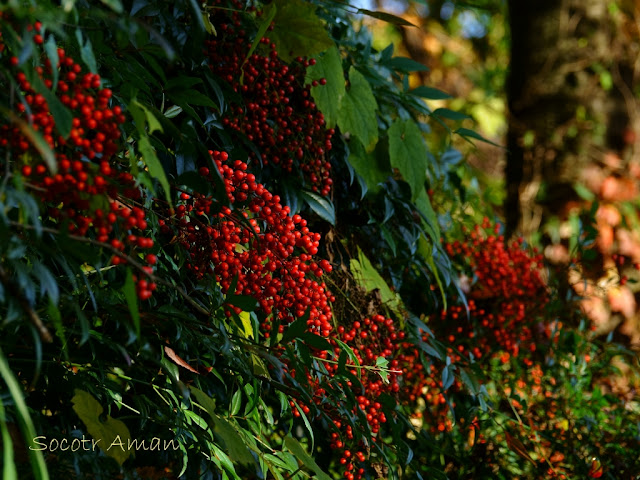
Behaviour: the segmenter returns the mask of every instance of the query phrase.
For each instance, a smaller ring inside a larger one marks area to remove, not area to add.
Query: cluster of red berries
[[[325,128],[324,116],[317,108],[310,94],[310,85],[304,85],[307,66],[315,64],[315,60],[297,59],[289,65],[280,59],[276,50],[276,45],[266,38],[261,38],[259,50],[245,61],[251,43],[242,27],[238,12],[233,12],[231,18],[220,15],[216,22],[219,34],[205,43],[212,71],[218,76],[230,84],[234,91],[240,94],[241,101],[229,105],[228,113],[221,119],[224,125],[242,133],[257,146],[263,165],[275,164],[289,174],[298,168],[312,191],[328,196],[333,182],[330,176],[331,165],[325,154],[332,148],[331,140],[334,130]],[[325,79],[313,82],[312,86],[326,83]]]
[[[354,392],[357,403],[347,414],[341,401],[335,404],[329,401],[325,390],[315,375],[307,373],[308,380],[313,389],[313,395],[315,406],[333,421],[334,430],[330,435],[330,447],[339,455],[338,462],[347,480],[360,480],[365,474],[370,450],[361,439],[370,438],[374,441],[383,441],[380,436],[380,430],[387,420],[378,397],[383,394],[397,395],[400,390],[398,363],[396,359],[400,346],[405,336],[404,331],[398,331],[395,321],[380,314],[352,323],[350,327],[340,325],[328,340],[333,347],[335,358],[339,357],[343,349],[338,340],[350,348],[357,362],[349,356],[344,364],[345,371],[351,374],[351,378],[358,377],[360,384],[341,374],[339,362],[329,360],[330,351],[317,351],[317,358],[333,381],[338,381]],[[388,360],[387,367],[379,367],[376,360],[381,357]],[[366,422],[355,424],[346,417],[366,418]],[[294,416],[300,417],[300,413],[290,401]],[[302,410],[306,415],[312,410],[306,405],[301,405]]]
[[[536,334],[551,336],[540,319],[541,310],[547,302],[548,294],[541,274],[542,256],[536,252],[532,254],[523,248],[521,239],[507,245],[503,237],[498,234],[500,226],[492,226],[486,218],[482,225],[474,228],[467,241],[456,241],[443,245],[448,254],[463,265],[465,272],[463,289],[467,289],[467,305],[452,305],[438,315],[433,315],[428,324],[436,338],[448,341],[447,354],[452,364],[467,362],[471,355],[477,360],[493,355],[506,364],[511,357],[518,357],[528,366],[533,366],[532,354],[536,349]],[[416,416],[423,417],[425,413],[431,416],[430,427],[435,432],[449,431],[454,426],[447,414],[448,407],[442,377],[444,365],[431,365],[430,370],[424,368],[420,359],[422,354],[416,345],[405,341],[397,358],[403,379],[402,395],[406,404],[414,405],[417,399],[422,399],[426,405],[425,411],[416,411]],[[465,389],[459,379],[455,378],[449,389],[455,392]],[[430,335],[421,331],[422,341],[427,342]]]
[[[477,358],[490,354],[499,355],[504,364],[511,356],[522,358],[528,365],[532,364],[527,353],[536,351],[536,331],[545,327],[540,322],[541,310],[548,302],[548,293],[542,275],[543,257],[536,251],[532,254],[524,248],[522,238],[507,244],[502,235],[498,235],[499,226],[492,227],[486,218],[481,226],[476,226],[469,236],[469,240],[464,242],[457,241],[445,244],[445,249],[450,256],[468,262],[470,285],[468,306],[471,322],[466,321],[466,313],[462,307],[453,307],[441,314],[441,325],[449,325],[454,329],[447,332],[449,340],[458,344],[457,351],[451,353],[455,356],[467,355],[470,351]]]
[[[17,71],[18,57],[8,57],[9,67],[16,70],[15,79],[20,91],[20,101],[16,108],[20,121],[28,122],[32,129],[39,133],[54,153],[57,172],[52,172],[18,122],[0,122],[0,149],[10,152],[12,171],[19,171],[27,181],[27,185],[45,206],[48,217],[58,224],[67,224],[68,233],[79,236],[89,236],[102,243],[107,243],[124,254],[153,247],[153,240],[139,234],[148,227],[143,209],[126,205],[131,200],[139,200],[140,192],[132,175],[120,169],[114,157],[120,147],[120,125],[126,120],[120,106],[110,106],[112,93],[109,88],[101,88],[101,78],[98,74],[82,73],[82,68],[62,49],[58,49],[57,85],[53,85],[54,77],[51,62],[47,57],[42,65],[35,68],[38,80],[47,89],[55,88],[55,94],[72,115],[71,130],[67,138],[62,135],[45,97],[27,78],[23,71]],[[155,286],[141,279],[138,283],[138,296],[143,299],[149,298]],[[38,33],[33,37],[36,44],[43,44],[42,34]],[[122,263],[125,259],[117,255],[111,260],[115,264]],[[151,273],[152,262],[146,262],[147,273]],[[39,32],[42,26],[36,22],[35,31]]]
[[[309,231],[305,220],[298,215],[290,216],[290,207],[281,205],[279,196],[273,195],[261,184],[257,183],[254,175],[247,172],[247,164],[238,160],[229,164],[227,152],[211,151],[211,155],[223,179],[227,195],[234,209],[220,205],[214,198],[198,193],[180,193],[174,215],[168,221],[160,220],[161,231],[176,236],[189,255],[187,267],[199,278],[213,274],[225,293],[254,296],[265,315],[261,328],[266,338],[270,336],[273,325],[279,325],[277,333],[282,333],[286,326],[309,311],[308,325],[311,330],[325,337],[332,331],[330,302],[332,298],[321,278],[324,273],[332,270],[327,260],[315,261],[313,257],[318,251],[320,235]],[[208,167],[201,167],[200,174],[213,184],[213,175]],[[235,292],[228,291],[235,282]],[[239,314],[238,307],[228,306]]]

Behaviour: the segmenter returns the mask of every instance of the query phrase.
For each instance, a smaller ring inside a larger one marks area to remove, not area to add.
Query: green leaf
[[[193,386],[190,386],[189,389],[192,394],[195,398],[200,406],[211,415],[215,415],[216,408],[217,408],[214,400],[201,390]]]
[[[275,0],[276,12],[274,19],[274,29],[267,35],[277,46],[278,54],[284,61],[289,62],[298,56],[311,56],[321,52],[334,45],[324,25],[315,12],[317,8],[312,4],[302,0]]]
[[[210,98],[198,91],[191,89],[177,92],[170,92],[169,97],[173,99],[177,104],[181,104],[201,106],[215,108],[218,106]]]
[[[30,448],[28,452],[32,471],[35,480],[49,480],[47,468],[42,451],[36,447],[35,442],[37,434],[22,393],[22,386],[14,375],[1,349],[0,350],[0,377],[6,384],[12,399],[23,437],[26,438]]]
[[[144,104],[140,103],[136,98],[130,104],[134,105],[144,112],[145,118],[147,123],[149,127],[149,134],[153,134],[154,131],[158,131],[163,132],[163,129],[160,123],[151,110],[147,108]]]
[[[358,247],[358,259],[350,259],[350,269],[356,280],[360,285],[368,291],[378,289],[381,296],[381,300],[391,308],[397,315],[402,316],[400,308],[401,302],[397,293],[393,292],[362,251]]]
[[[45,51],[49,60],[51,65],[52,75],[52,82],[54,86],[54,90],[58,86],[59,70],[59,58],[57,48],[57,44],[55,39],[53,35],[49,35],[47,42],[44,45]]]
[[[247,448],[246,444],[234,426],[229,422],[216,414],[216,406],[215,401],[202,391],[192,386],[191,385],[190,390],[198,402],[208,413],[214,425],[213,430],[221,439],[224,443],[228,451],[229,455],[233,460],[243,464],[250,465],[254,463],[254,460]]]
[[[104,409],[96,399],[90,394],[84,391],[76,389],[72,399],[73,409],[85,425],[89,434],[93,437],[105,454],[113,458],[121,465],[128,459],[132,452],[128,449],[128,445],[131,439],[130,433],[126,425],[122,421],[114,419],[110,416],[106,414],[106,420],[102,421],[100,418],[103,414]]]
[[[243,62],[243,66],[247,62],[264,36],[267,30],[270,26],[273,21],[277,11],[277,7],[275,3],[270,3],[263,8],[262,13],[262,21],[255,36],[252,44]]]
[[[318,350],[325,351],[329,351],[333,348],[331,344],[324,337],[308,332],[302,334],[298,337],[306,343],[309,346]]]
[[[434,100],[438,100],[449,99],[453,97],[445,92],[436,88],[424,86],[419,86],[409,92],[410,94],[421,97],[427,99]]]
[[[126,279],[122,288],[133,322],[137,337],[140,338],[140,315],[139,315],[137,298],[136,289],[132,274],[131,269],[127,269]]]
[[[362,74],[352,66],[349,71],[350,88],[345,94],[342,99],[338,113],[338,125],[343,133],[350,133],[359,139],[365,147],[367,152],[371,152],[375,146],[378,140],[378,127],[376,111],[378,110],[378,106],[369,84]]]
[[[2,440],[3,452],[3,461],[2,478],[6,480],[18,480],[17,472],[14,460],[14,452],[12,439],[7,426],[5,410],[0,396],[0,431]]]
[[[307,331],[308,327],[307,322],[310,317],[310,309],[308,308],[304,315],[296,320],[292,323],[286,328],[281,341],[282,343],[286,343],[295,338],[300,338],[298,337]]]
[[[394,70],[404,72],[406,73],[422,71],[428,71],[428,68],[424,65],[416,61],[409,58],[403,57],[394,57],[384,63],[384,65]]]
[[[255,297],[247,295],[230,295],[228,294],[225,299],[226,303],[232,305],[241,309],[246,312],[251,312],[256,310],[258,303]]]
[[[441,234],[437,216],[433,208],[429,197],[424,187],[421,192],[417,196],[415,203],[419,211],[424,216],[427,227],[426,229],[432,242],[436,244],[440,242]]]
[[[229,457],[234,461],[246,465],[250,465],[254,463],[254,459],[250,453],[245,442],[233,425],[225,419],[214,414],[213,419],[215,426],[214,430],[223,441],[227,449]]]
[[[466,128],[459,128],[453,132],[457,134],[468,140],[468,138],[472,138],[492,145],[497,147],[504,148],[504,147],[491,141],[474,131]],[[464,116],[468,119],[470,117]]]
[[[71,131],[73,118],[71,113],[61,102],[56,95],[43,84],[41,80],[34,82],[34,86],[38,92],[44,96],[50,111],[54,118],[56,128],[63,138],[68,138]]]
[[[331,480],[331,477],[324,472],[317,464],[313,458],[308,454],[297,440],[290,436],[286,436],[284,439],[284,444],[286,448],[290,450],[297,459],[302,462],[302,464],[313,471],[316,475],[318,480]]]
[[[384,183],[392,173],[387,148],[381,148],[383,142],[381,141],[372,153],[367,153],[361,142],[357,139],[352,139],[349,144],[349,154],[348,161],[364,181],[368,190],[374,193],[380,189],[380,184]]]
[[[163,115],[167,118],[173,118],[180,114],[182,112],[182,108],[177,105],[172,105],[172,106],[166,109]]]
[[[242,401],[242,390],[238,389],[234,394],[232,397],[231,402],[229,413],[230,416],[234,416],[237,415],[240,410]]]
[[[335,210],[332,202],[328,199],[310,191],[302,191],[302,195],[303,197],[314,213],[324,220],[335,226],[336,221]]]
[[[448,119],[452,120],[459,121],[472,118],[470,116],[461,112],[455,111],[445,108],[439,108],[434,111],[431,115],[440,118]],[[461,130],[466,130],[465,128]]]
[[[311,94],[319,110],[323,113],[326,123],[327,128],[334,128],[338,120],[338,114],[341,101],[346,92],[345,83],[345,78],[339,51],[334,45],[322,54],[316,57],[316,64],[308,68],[307,72],[306,83],[310,83],[314,80],[326,79],[326,84],[317,86],[311,88]]]
[[[413,120],[406,120],[396,119],[388,131],[389,139],[389,153],[391,166],[398,169],[404,178],[410,185],[412,194],[412,199],[415,200],[421,192],[425,190],[424,183],[426,179],[426,174],[428,166],[428,151],[419,128]]]
[[[80,50],[82,59],[92,73],[97,73],[98,69],[97,64],[95,57],[90,39],[84,41],[81,29],[76,29],[76,37]]]
[[[142,155],[142,157],[149,170],[149,174],[154,178],[157,178],[164,190],[166,200],[171,198],[171,197],[169,184],[163,167],[156,155],[155,151],[151,145],[147,136],[142,134],[139,143],[139,149]]]
[[[115,13],[119,14],[123,13],[123,7],[121,1],[122,0],[101,0],[102,3],[113,10]]]
[[[408,26],[415,27],[417,26],[402,18],[385,12],[375,11],[359,8],[357,12],[389,23],[402,26]]]

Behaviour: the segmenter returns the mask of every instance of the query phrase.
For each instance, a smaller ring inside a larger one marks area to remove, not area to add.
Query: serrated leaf
[[[363,75],[352,66],[349,71],[349,77],[350,87],[343,96],[338,113],[338,125],[343,133],[349,133],[357,137],[365,147],[366,152],[371,152],[375,146],[378,140],[378,127],[376,111],[379,109],[370,85]]]
[[[132,452],[127,448],[131,440],[131,435],[125,423],[106,415],[106,421],[101,421],[104,409],[96,399],[90,394],[84,391],[76,389],[72,399],[73,409],[85,425],[88,432],[98,444],[105,454],[113,458],[121,465],[130,457]]]
[[[302,196],[314,213],[324,220],[335,226],[336,220],[334,207],[332,203],[329,199],[310,191],[303,191]]]
[[[421,192],[425,190],[424,183],[426,179],[426,174],[428,166],[428,151],[419,128],[413,120],[406,120],[396,119],[388,131],[389,139],[389,153],[391,166],[398,169],[411,188],[412,195],[412,199],[415,200]]]
[[[315,13],[316,9],[315,5],[301,0],[275,0],[276,11],[274,18],[274,29],[267,35],[277,46],[278,54],[284,61],[289,62],[298,56],[311,56],[321,52],[334,45],[323,23]]]
[[[312,457],[308,454],[297,440],[290,436],[286,436],[284,439],[284,446],[291,451],[298,461],[299,460],[304,465],[315,473],[318,480],[331,480],[331,478],[320,468]]]
[[[326,84],[317,86],[311,88],[311,94],[319,110],[323,113],[326,123],[327,128],[334,128],[337,124],[340,105],[342,99],[346,92],[344,72],[342,67],[342,63],[338,49],[334,45],[321,55],[316,57],[316,64],[307,69],[306,83],[310,83],[314,80],[326,79]]]
[[[424,86],[419,86],[409,92],[410,94],[421,97],[427,99],[434,100],[438,100],[449,99],[453,97],[445,92],[436,88]]]
[[[137,336],[140,337],[140,317],[138,307],[138,300],[136,292],[136,289],[131,269],[127,269],[126,278],[122,288]]]

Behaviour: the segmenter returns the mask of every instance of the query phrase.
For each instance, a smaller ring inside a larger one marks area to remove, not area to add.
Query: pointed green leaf
[[[139,139],[139,149],[142,155],[144,162],[147,166],[151,177],[158,179],[164,190],[166,200],[171,198],[171,197],[169,184],[163,167],[156,155],[155,151],[151,145],[147,136],[145,135]]]
[[[126,279],[124,283],[123,291],[132,318],[137,337],[140,337],[140,317],[138,307],[138,301],[137,297],[135,284],[133,280],[131,269],[127,269]]]
[[[449,94],[443,91],[436,88],[424,86],[419,86],[409,92],[410,94],[421,97],[426,99],[435,100],[440,100],[453,98]]]
[[[302,196],[310,207],[319,217],[333,225],[336,223],[335,210],[332,202],[328,199],[311,191],[302,191]]]
[[[388,132],[389,136],[389,151],[391,166],[398,169],[402,175],[405,181],[409,183],[412,193],[412,199],[416,199],[420,193],[425,189],[424,184],[426,177],[426,173],[428,166],[428,151],[419,128],[413,120],[405,120],[397,119],[392,125]]]
[[[284,444],[287,449],[291,451],[296,458],[304,465],[315,473],[318,480],[331,480],[331,478],[320,468],[312,457],[307,453],[299,442],[291,436],[284,437]]]
[[[472,130],[464,128],[460,128],[456,130],[455,129],[454,133],[458,134],[467,140],[471,138],[490,144],[497,147],[504,148],[504,147],[489,140],[484,137],[476,132]]]
[[[316,57],[316,64],[308,68],[307,73],[306,83],[310,83],[314,80],[326,79],[326,84],[317,86],[311,88],[311,94],[319,110],[323,113],[326,123],[327,128],[334,128],[338,120],[338,113],[341,101],[346,92],[345,83],[345,78],[339,51],[334,45],[322,54]]]
[[[402,26],[406,26],[417,27],[415,25],[405,19],[389,13],[377,11],[373,11],[365,9],[359,8],[357,12],[389,23]]]
[[[375,146],[378,140],[378,127],[376,111],[378,110],[378,106],[372,91],[370,85],[363,75],[352,66],[349,71],[349,75],[350,87],[343,97],[340,106],[338,114],[338,125],[343,133],[349,133],[357,137],[365,147],[367,152],[371,152]]]

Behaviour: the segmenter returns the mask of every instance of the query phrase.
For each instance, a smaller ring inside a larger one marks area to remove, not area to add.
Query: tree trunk
[[[518,231],[526,236],[533,234],[551,217],[563,217],[579,198],[574,187],[591,164],[603,162],[606,153],[612,151],[621,156],[626,144],[624,134],[631,124],[629,97],[634,57],[623,31],[625,14],[611,12],[609,0],[509,0],[509,12],[512,41],[510,74],[508,84],[509,126],[506,176],[507,186],[507,228],[509,232]]]

